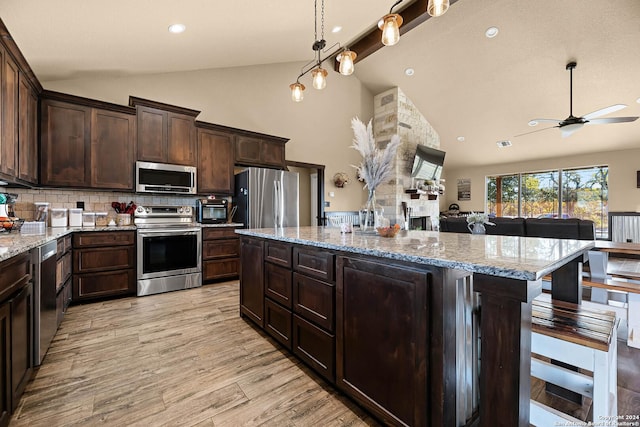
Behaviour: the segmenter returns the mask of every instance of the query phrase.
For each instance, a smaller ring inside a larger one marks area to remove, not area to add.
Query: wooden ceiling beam
[[[378,28],[377,23],[372,27],[366,33],[355,40],[345,45],[352,51],[354,51],[357,55],[354,63],[360,62],[367,57],[385,46],[381,43],[381,30]],[[428,0],[416,0],[408,5],[404,8],[393,12],[400,14],[403,19],[403,25],[399,28],[401,36],[423,23],[431,17],[427,12],[427,8]],[[334,70],[339,71],[339,62],[334,58]],[[450,0],[450,8],[457,0]],[[335,56],[339,53],[338,51]]]

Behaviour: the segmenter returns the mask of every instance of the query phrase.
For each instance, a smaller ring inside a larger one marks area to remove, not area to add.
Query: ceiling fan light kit
[[[314,0],[314,17],[315,41],[312,46],[315,58],[303,66],[296,82],[289,85],[293,102],[301,102],[304,97],[305,86],[299,80],[305,75],[311,72],[313,87],[320,90],[326,87],[326,79],[328,72],[322,68],[322,63],[330,58],[334,58],[339,63],[338,70],[340,74],[347,76],[353,74],[355,68],[354,64],[357,57],[357,53],[347,48],[343,48],[337,43],[325,50],[326,44],[324,37],[324,0],[321,0],[320,15],[321,33],[318,39],[318,1]],[[378,22],[378,26],[382,32],[381,41],[385,46],[391,46],[397,44],[400,38],[400,33],[399,29],[403,22],[402,16],[392,12],[394,8],[405,0],[397,0],[391,7],[388,14],[384,15]],[[430,16],[437,17],[445,13],[450,5],[450,0],[429,0],[426,11]],[[323,58],[323,53],[327,55]]]
[[[620,110],[627,107],[625,104],[615,104],[592,112],[580,117],[573,116],[573,71],[578,64],[574,61],[567,63],[566,68],[570,73],[570,114],[565,120],[555,119],[545,119],[539,118],[529,121],[529,126],[534,126],[541,122],[546,122],[557,123],[557,125],[551,127],[516,135],[516,137],[522,136],[554,128],[560,128],[563,139],[568,137],[585,125],[619,123],[636,121],[639,117],[622,117],[600,118],[600,117]]]

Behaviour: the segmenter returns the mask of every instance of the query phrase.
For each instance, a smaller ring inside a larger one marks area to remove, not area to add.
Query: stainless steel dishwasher
[[[56,308],[56,264],[57,242],[54,240],[31,250],[32,262],[32,272],[34,287],[34,365],[40,365],[55,334],[57,329]]]

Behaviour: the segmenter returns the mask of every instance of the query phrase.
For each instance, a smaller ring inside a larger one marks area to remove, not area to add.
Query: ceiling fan
[[[577,64],[576,62],[570,62],[566,65],[566,69],[570,71],[570,114],[565,120],[555,119],[534,119],[530,122],[548,122],[557,123],[557,125],[547,128],[537,130],[516,135],[516,137],[555,128],[560,128],[563,139],[569,136],[586,124],[602,124],[615,123],[632,122],[639,118],[637,117],[623,117],[597,118],[615,112],[627,107],[625,104],[618,104],[594,111],[581,117],[575,117],[573,114],[573,101],[572,97],[573,93],[573,81],[572,74]]]

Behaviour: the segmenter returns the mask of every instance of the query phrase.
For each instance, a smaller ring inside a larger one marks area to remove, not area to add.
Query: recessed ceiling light
[[[503,148],[508,147],[512,145],[511,141],[507,140],[503,140],[501,141],[497,141],[497,144],[499,148]]]
[[[182,24],[173,24],[168,27],[168,30],[170,33],[177,34],[184,32],[186,28],[186,26]]]
[[[457,141],[462,142],[466,141],[465,140],[465,137],[463,136],[458,136],[457,139]]]
[[[334,26],[331,31],[333,32],[331,33],[337,33],[341,31],[342,30],[342,26]]]
[[[635,101],[638,103],[640,103],[640,98],[639,98]]]
[[[485,32],[485,36],[488,38],[493,38],[498,35],[499,30],[497,27],[493,27],[494,26],[487,28],[487,30]]]
[[[406,68],[405,71],[404,71],[407,76],[413,76],[415,72],[416,71],[412,68]]]
[[[537,126],[538,124],[538,122],[534,120],[532,120],[528,122],[528,125],[532,127]]]

